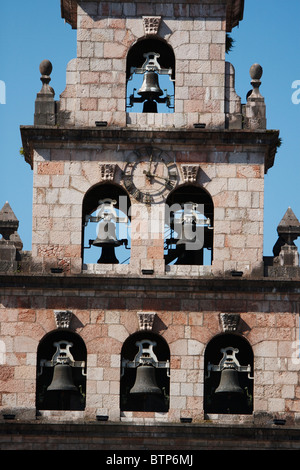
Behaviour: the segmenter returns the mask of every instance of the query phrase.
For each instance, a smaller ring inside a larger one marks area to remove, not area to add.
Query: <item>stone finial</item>
[[[295,239],[297,239],[300,235],[300,223],[299,221],[290,207],[289,207],[284,215],[277,228],[277,232],[279,236],[280,236],[285,240],[287,244],[292,245]]]
[[[221,313],[220,316],[220,318],[222,326],[224,332],[229,332],[236,331],[237,329],[240,318],[240,315],[238,314]]]
[[[52,63],[48,60],[43,60],[40,64],[39,68],[41,75],[42,87],[40,91],[37,95],[35,106],[34,125],[55,125],[56,118],[55,115],[55,104],[54,97],[55,93],[52,87],[48,86],[51,80],[50,76],[52,71]]]
[[[182,164],[181,167],[183,179],[185,183],[189,182],[193,183],[196,182],[198,170],[199,170],[199,165],[187,164]]]
[[[18,255],[18,251],[22,250],[23,244],[17,232],[19,222],[11,208],[8,202],[6,202],[0,212],[0,233],[3,237],[0,241],[0,271],[7,272],[16,270],[18,266],[17,259]]]
[[[247,103],[245,106],[245,127],[251,129],[266,129],[266,108],[265,104],[264,99],[260,92],[261,79],[263,72],[263,68],[258,64],[256,63],[251,66],[250,70],[251,84],[253,88],[247,95]]]
[[[68,329],[70,326],[70,324],[73,314],[71,311],[65,310],[55,310],[54,313],[56,324],[57,328],[63,328]]]
[[[253,86],[253,90],[250,96],[252,99],[256,97],[262,98],[259,88],[261,84],[261,78],[263,73],[263,69],[258,63],[252,65],[250,69],[251,85]]]
[[[48,60],[43,60],[40,64],[39,68],[41,75],[40,81],[41,80],[43,85],[42,86],[41,92],[46,94],[51,93],[54,97],[54,92],[53,88],[49,86],[49,84],[51,80],[50,76],[52,72],[53,66],[52,68],[52,63]]]
[[[280,265],[291,266],[299,266],[299,255],[298,250],[294,242],[300,235],[300,223],[291,208],[289,207],[284,215],[277,228],[278,238],[276,243],[273,248],[273,253],[279,262]]]
[[[8,202],[6,202],[0,212],[0,233],[3,237],[4,239],[9,240],[11,235],[18,230],[19,222],[12,209]]]
[[[145,330],[149,331],[152,330],[155,316],[156,316],[156,313],[154,312],[138,312],[139,325],[139,329],[141,330]]]
[[[151,34],[156,35],[158,34],[159,27],[161,22],[161,16],[144,16],[143,18],[143,22],[145,35]]]

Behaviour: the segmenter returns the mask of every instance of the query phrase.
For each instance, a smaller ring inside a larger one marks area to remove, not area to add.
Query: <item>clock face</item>
[[[123,175],[123,180],[125,188],[132,194],[134,198],[144,203],[149,204],[163,201],[169,192],[176,186],[178,175],[176,164],[171,159],[167,153],[157,148],[148,147],[141,149],[135,151],[126,165]]]

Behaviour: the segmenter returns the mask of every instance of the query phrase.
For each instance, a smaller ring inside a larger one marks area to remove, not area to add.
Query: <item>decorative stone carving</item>
[[[100,168],[101,178],[104,180],[108,181],[112,181],[114,178],[116,167],[116,165],[114,164],[102,163],[99,164]]]
[[[251,129],[266,129],[266,108],[264,99],[259,90],[261,83],[261,79],[263,72],[263,68],[258,64],[253,64],[250,69],[251,83],[253,90],[250,90],[247,95],[247,102],[245,106],[245,127]]]
[[[48,60],[43,60],[40,64],[39,68],[41,75],[42,87],[36,98],[35,104],[34,125],[55,125],[56,121],[55,101],[54,100],[55,93],[53,89],[49,84],[51,80],[50,76],[52,71],[52,63]]]
[[[156,316],[156,312],[138,312],[139,325],[139,329],[141,330],[145,330],[149,331],[152,330],[155,316]]]
[[[273,263],[278,263],[282,266],[299,266],[299,256],[298,249],[294,242],[300,235],[300,223],[291,208],[289,207],[279,224],[277,228],[278,238],[276,243],[273,248],[273,253],[275,258]]]
[[[70,326],[70,324],[73,314],[71,311],[65,310],[55,310],[54,313],[56,324],[57,328],[61,328],[68,329]]]
[[[11,207],[8,202],[6,202],[0,212],[0,233],[3,237],[4,239],[9,240],[11,235],[15,233],[16,233],[17,230],[19,225],[19,222],[17,218],[11,208]]]
[[[220,316],[220,318],[222,326],[224,332],[232,332],[237,330],[238,324],[240,319],[240,315],[238,314],[221,313]]]
[[[184,164],[182,165],[181,166],[182,176],[185,183],[189,182],[191,183],[195,183],[196,181],[199,168],[199,165],[188,164]]]
[[[158,34],[158,30],[161,22],[161,16],[144,16],[143,19],[144,31],[146,35],[149,34],[154,34],[154,35]]]
[[[18,259],[18,252],[22,250],[23,244],[19,235],[17,231],[19,224],[18,220],[11,208],[8,202],[6,202],[0,212],[0,234],[3,237],[0,240],[0,272],[7,272],[16,270],[18,266],[17,260]]]

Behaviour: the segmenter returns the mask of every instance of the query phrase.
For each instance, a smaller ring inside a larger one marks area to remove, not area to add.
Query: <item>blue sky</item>
[[[45,1],[37,0],[15,0],[12,7],[12,2],[0,2],[0,81],[4,82],[6,87],[6,104],[0,104],[0,208],[8,201],[20,222],[19,231],[25,250],[31,250],[32,171],[19,152],[22,145],[20,134],[20,125],[33,125],[34,104],[37,93],[41,87],[39,65],[43,59],[49,59],[53,65],[51,86],[55,89],[57,101],[65,87],[66,67],[68,62],[76,56],[76,33],[60,16],[60,0]],[[300,9],[300,0],[290,0],[284,2],[280,0],[245,0],[244,20],[233,30],[232,35],[235,41],[235,46],[226,59],[234,65],[236,72],[236,90],[244,103],[246,94],[251,87],[249,72],[250,66],[258,61],[264,69],[261,90],[267,105],[267,129],[278,129],[283,142],[276,156],[274,167],[270,169],[265,179],[265,200],[264,255],[272,255],[272,249],[277,237],[276,228],[288,207],[292,208],[296,216],[300,219],[300,106],[292,103],[292,94],[298,91],[292,88],[293,81],[300,81],[300,31],[299,27]]]

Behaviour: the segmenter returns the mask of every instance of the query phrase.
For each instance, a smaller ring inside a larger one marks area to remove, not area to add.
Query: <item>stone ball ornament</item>
[[[51,73],[53,68],[52,65],[52,64],[49,60],[45,59],[40,64],[39,68],[41,75],[48,75],[48,77]]]
[[[256,63],[252,65],[250,69],[250,75],[253,80],[260,80],[262,76],[263,72],[263,68],[257,63]]]

